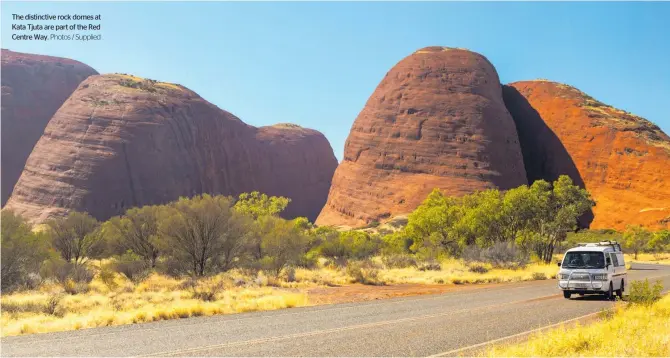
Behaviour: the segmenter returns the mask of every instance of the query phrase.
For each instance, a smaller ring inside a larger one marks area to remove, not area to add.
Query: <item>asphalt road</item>
[[[494,286],[437,295],[418,296],[367,302],[287,309],[275,311],[193,318],[114,327],[97,328],[71,332],[64,332],[3,338],[1,342],[2,356],[297,356],[426,356],[440,354],[451,355],[456,350],[598,312],[613,304],[598,297],[564,299],[556,287],[556,279]],[[647,278],[662,279],[665,288],[670,288],[670,266],[637,264],[628,276],[634,280]]]

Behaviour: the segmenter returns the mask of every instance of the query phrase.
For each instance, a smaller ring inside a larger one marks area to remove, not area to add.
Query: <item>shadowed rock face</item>
[[[624,229],[627,224],[638,224],[650,227],[668,227],[670,223],[670,180],[667,173],[670,166],[670,138],[652,123],[642,118],[601,103],[573,87],[549,81],[522,81],[504,87],[505,101],[516,122],[529,181],[539,179],[554,180],[559,174],[568,174],[578,183],[591,192],[597,204],[593,210],[594,217],[590,228],[607,228]]]
[[[493,66],[484,56],[465,50],[436,47],[428,47],[415,52],[401,61],[389,71],[376,89],[355,121],[346,142],[343,162],[337,168],[326,205],[320,214],[316,224],[354,226],[408,212],[417,207],[435,187],[450,195],[461,195],[493,187],[504,189],[526,184],[526,175],[514,122],[504,104],[498,76]]]
[[[79,86],[53,117],[29,158],[7,206],[35,222],[41,222],[52,216],[65,214],[70,210],[86,211],[101,220],[123,213],[129,207],[170,202],[180,197],[204,193],[232,195],[257,190],[272,195],[289,196],[292,200],[286,212],[287,217],[306,216],[313,220],[325,202],[331,178],[337,164],[329,143],[321,133],[293,125],[280,125],[257,128],[247,125],[231,114],[218,108],[182,86],[152,81],[124,75],[91,76]]]
[[[1,202],[3,207],[9,197],[30,153],[42,134],[48,122],[56,111],[84,79],[97,73],[93,68],[79,62],[63,58],[20,53],[2,49],[1,58],[2,107],[1,112],[2,121],[1,128],[2,173]]]

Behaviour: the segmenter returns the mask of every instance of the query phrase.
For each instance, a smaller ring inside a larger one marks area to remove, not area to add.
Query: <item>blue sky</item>
[[[468,48],[484,55],[495,65],[503,83],[529,79],[544,78],[573,85],[604,102],[645,117],[670,133],[668,102],[670,94],[670,3],[492,3],[470,2],[446,3],[352,3],[178,3],[174,2],[116,3],[10,3],[2,1],[2,47],[17,51],[68,57],[84,62],[102,73],[119,72],[185,85],[216,105],[235,114],[247,123],[258,126],[281,122],[291,122],[319,130],[328,137],[337,157],[341,159],[345,139],[355,118],[383,76],[395,63],[419,48],[434,45]],[[11,13],[102,14],[102,41],[83,43],[54,41],[44,42],[11,41]]]

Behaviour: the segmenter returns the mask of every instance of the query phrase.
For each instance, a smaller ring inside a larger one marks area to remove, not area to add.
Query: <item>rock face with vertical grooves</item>
[[[1,159],[1,204],[4,206],[14,187],[34,146],[42,134],[48,122],[63,103],[84,79],[97,73],[93,68],[79,62],[63,58],[22,53],[1,49],[2,118]]]
[[[327,202],[317,220],[317,224],[356,226],[411,211],[419,205],[435,187],[450,195],[461,195],[493,187],[504,189],[526,184],[526,175],[514,123],[503,102],[501,87],[496,70],[484,56],[467,50],[438,47],[429,47],[417,51],[401,61],[389,71],[371,96],[355,121],[345,145],[344,157],[335,174]]]
[[[655,125],[645,119],[607,105],[568,85],[542,80],[512,83],[504,88],[505,101],[517,125],[529,181],[540,179],[552,180],[561,174],[567,174],[591,192],[596,202],[591,228],[604,228],[625,229],[625,225],[636,224],[653,227],[670,227],[670,138]]]
[[[195,93],[182,86],[117,74],[90,77],[82,83],[52,118],[28,160],[7,207],[35,222],[41,222],[50,217],[64,214],[71,210],[85,211],[102,220],[120,214],[130,207],[169,202],[179,197],[204,193],[233,195],[256,190],[270,194],[290,197],[292,201],[285,214],[290,217],[305,216],[314,220],[326,199],[331,179],[337,163],[327,139],[317,131],[286,124],[257,128],[246,124],[233,115],[204,100]]]

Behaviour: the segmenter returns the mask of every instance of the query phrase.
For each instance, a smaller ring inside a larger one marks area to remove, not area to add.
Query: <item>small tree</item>
[[[261,263],[263,268],[278,277],[282,270],[290,265],[298,263],[300,259],[307,249],[309,239],[293,222],[270,216],[266,216],[259,220],[261,236],[261,246],[262,254]]]
[[[25,282],[29,274],[39,272],[40,265],[48,256],[47,243],[43,235],[33,232],[31,226],[21,217],[8,210],[3,210],[1,214],[1,240],[0,244],[1,248],[1,268],[0,270],[1,276],[0,280],[2,289],[12,288]]]
[[[150,267],[154,268],[159,255],[159,251],[156,245],[158,238],[158,226],[159,212],[162,208],[158,206],[145,206],[140,208],[131,208],[121,217],[114,217],[107,221],[103,226],[103,232],[106,239],[119,249],[117,250],[125,253],[128,249],[142,258]]]
[[[455,203],[453,199],[445,197],[438,189],[434,189],[416,210],[409,215],[405,233],[412,242],[411,251],[416,252],[420,251],[425,252],[427,256],[437,256],[440,251],[447,250],[452,250],[458,246],[458,237],[455,233],[454,226],[455,222],[459,219],[459,208]]]
[[[255,191],[250,193],[244,193],[240,194],[238,199],[234,206],[234,208],[237,212],[250,217],[255,221],[259,221],[261,218],[278,216],[282,212],[283,212],[291,200],[289,198],[273,196],[269,196],[265,194]],[[249,235],[248,250],[254,260],[260,260],[262,256],[261,242],[262,238],[262,234],[259,230],[259,225],[254,225],[252,231]],[[296,225],[307,225],[301,219]]]
[[[634,254],[634,259],[638,259],[638,253],[644,249],[650,241],[652,236],[650,232],[644,228],[638,225],[633,226],[628,226],[625,232],[623,237],[624,241],[623,243],[625,248],[633,252]]]
[[[250,193],[241,193],[234,207],[238,212],[249,215],[255,220],[264,216],[275,216],[281,213],[287,206],[290,203],[291,199],[283,197],[271,196],[254,191]]]
[[[51,239],[53,248],[57,250],[65,261],[76,264],[83,263],[88,257],[95,256],[100,253],[103,248],[102,235],[99,229],[99,224],[97,220],[86,213],[76,212],[71,212],[65,217],[53,219],[47,222],[48,234]]]
[[[529,217],[528,224],[521,238],[521,243],[528,248],[532,248],[539,257],[547,263],[551,262],[554,250],[558,243],[565,240],[569,231],[574,231],[577,226],[577,219],[589,210],[595,204],[586,190],[574,185],[569,176],[561,175],[552,185],[542,180],[534,182],[530,189],[534,197],[531,198],[535,212]]]
[[[175,259],[189,262],[193,275],[203,276],[217,266],[224,270],[228,270],[244,248],[244,242],[248,223],[243,215],[233,210],[233,198],[222,196],[212,196],[204,194],[190,198],[181,198],[167,207],[167,217],[161,222],[160,231],[164,238],[161,242],[162,249]]]
[[[670,251],[670,230],[661,230],[654,233],[653,238],[649,242],[648,247],[651,251],[656,252],[665,252]]]

